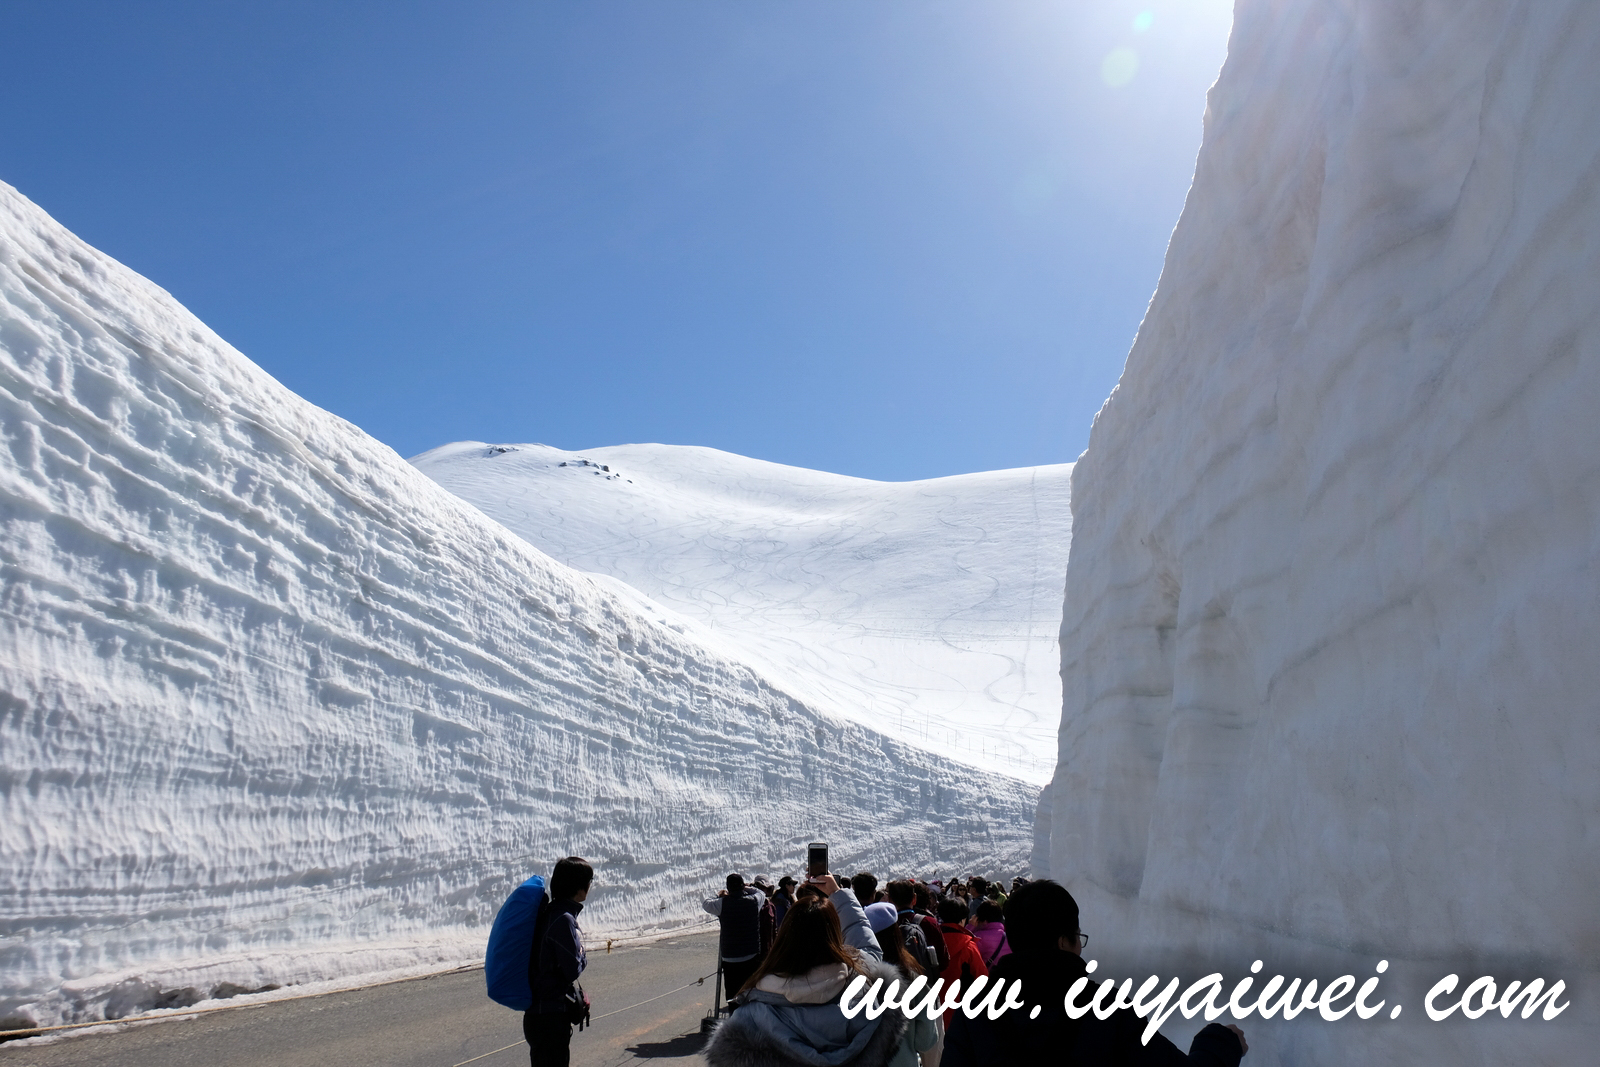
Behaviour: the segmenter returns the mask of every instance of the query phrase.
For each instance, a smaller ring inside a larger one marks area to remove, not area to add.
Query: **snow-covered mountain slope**
[[[705,448],[635,444],[571,453],[540,445],[488,445],[472,442],[447,445],[411,459],[419,469],[537,547],[570,566],[614,577],[710,628],[797,693],[904,740],[1042,784],[1052,773],[1060,704],[1057,635],[1070,529],[1069,464],[885,484],[779,465]]]
[[[1068,880],[1108,943],[1158,942],[1225,954],[1240,969],[1314,947],[1371,972],[1377,957],[1416,961],[1401,1023],[1253,1025],[1251,1062],[1572,1063],[1590,1061],[1599,1042],[1595,965],[1600,929],[1600,427],[1600,6],[1585,0],[1432,4],[1369,0],[1240,0],[1227,64],[1211,94],[1197,174],[1146,321],[1073,476],[1074,529],[1062,637],[1064,706],[1058,774],[1042,799],[1036,865]],[[1568,980],[1575,1006],[1558,1020],[1435,1025],[1422,1016],[1422,991],[1447,973]]]
[[[810,705],[718,647],[718,639],[623,587],[567,569],[494,523],[355,428],[295,397],[218,338],[160,289],[82,243],[9,187],[0,185],[0,923],[0,1017],[22,1009],[40,1021],[140,1008],[164,988],[290,981],[479,951],[493,912],[513,882],[574,851],[597,863],[599,882],[584,918],[592,932],[677,924],[698,915],[698,896],[730,869],[794,869],[807,839],[830,839],[841,864],[889,870],[1022,865],[1027,853],[1037,789],[911,748]]]

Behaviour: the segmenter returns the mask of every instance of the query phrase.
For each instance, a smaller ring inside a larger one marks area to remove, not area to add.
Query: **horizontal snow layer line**
[[[588,856],[599,874],[584,920],[596,930],[676,927],[698,916],[700,896],[730,870],[796,871],[808,840],[829,839],[840,862],[897,871],[1015,874],[1024,869],[1037,788],[897,741],[772,677],[702,626],[553,560],[448,493],[365,434],[285,391],[150,283],[91,249],[7,187],[0,189],[0,642],[0,924],[0,1010],[103,1011],[104,1000],[73,1007],[61,990],[126,974],[131,998],[165,968],[244,958],[311,959],[327,944],[425,944],[486,928],[511,887],[567,854]]]

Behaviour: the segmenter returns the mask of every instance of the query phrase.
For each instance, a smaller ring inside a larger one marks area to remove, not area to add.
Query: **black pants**
[[[569,1067],[570,1055],[571,1025],[565,1012],[542,1013],[530,1011],[524,1014],[523,1028],[525,1037],[530,1047],[530,1067]]]
[[[758,956],[748,960],[737,962],[722,962],[724,1000],[731,1000],[745,983],[755,972],[762,962],[762,958]]]

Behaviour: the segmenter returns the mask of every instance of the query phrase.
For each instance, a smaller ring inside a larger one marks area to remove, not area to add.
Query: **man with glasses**
[[[1144,1021],[1127,1007],[1102,1020],[1091,1011],[1075,1021],[1065,1013],[1065,996],[1075,980],[1088,974],[1082,953],[1089,938],[1080,930],[1078,905],[1066,888],[1051,880],[1037,880],[1018,887],[1008,898],[1004,909],[1007,938],[1014,951],[997,962],[990,974],[991,980],[1019,981],[1026,1006],[992,1021],[982,1012],[975,1020],[958,1011],[952,1018],[941,1067],[1014,1067],[1018,1064],[1048,1063],[1060,1067],[1094,1067],[1110,1063],[1153,1067],[1184,1064],[1212,1067],[1236,1067],[1248,1048],[1240,1028],[1211,1023],[1195,1036],[1187,1057],[1160,1033],[1141,1045]]]

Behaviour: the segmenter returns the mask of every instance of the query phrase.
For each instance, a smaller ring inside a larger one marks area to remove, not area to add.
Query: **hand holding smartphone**
[[[821,874],[807,879],[807,884],[815,888],[828,897],[839,891],[841,887],[832,874]]]

